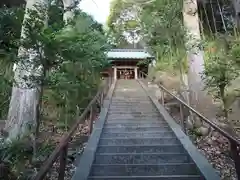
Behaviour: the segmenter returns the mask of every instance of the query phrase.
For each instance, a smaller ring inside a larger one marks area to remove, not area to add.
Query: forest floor
[[[89,135],[89,120],[87,119],[80,124],[78,128],[72,137],[71,141],[69,142],[67,158],[67,161],[65,173],[65,179],[67,180],[71,180],[72,177],[77,167],[77,164],[80,157],[87,143],[87,142]],[[57,130],[53,131],[57,133],[53,134],[51,134],[52,130],[52,128],[48,128],[49,132],[48,133],[46,128],[44,128],[45,130],[44,129],[45,132],[42,131],[46,139],[52,136],[54,140],[55,144],[54,146],[57,147],[60,141],[63,137],[64,132],[60,130]],[[58,179],[59,165],[59,160],[57,160],[53,165],[46,178],[50,180],[56,180]],[[98,114],[97,114],[94,119],[93,125],[94,127],[95,122],[98,118]],[[46,127],[46,126],[47,125],[43,126]],[[52,127],[50,126],[49,126],[48,127]]]
[[[18,154],[20,149],[17,147],[19,150],[16,150],[17,155],[22,157],[24,156],[28,158],[22,159],[21,158],[16,161],[12,162],[17,171],[12,173],[10,178],[9,175],[0,174],[0,179],[2,178],[8,180],[15,180],[20,178],[27,179],[30,175],[30,177],[35,176],[44,163],[51,154],[55,148],[57,148],[63,136],[66,131],[62,128],[57,127],[57,122],[44,121],[46,123],[41,124],[39,136],[37,144],[38,144],[37,161],[31,163],[32,155],[32,151],[27,151],[34,145],[31,143],[29,143],[29,137],[25,137],[28,139],[22,141],[21,146],[24,148],[21,151],[22,154]],[[69,143],[68,150],[66,171],[66,175],[65,179],[70,180],[76,168],[76,163],[78,159],[83,151],[89,136],[89,120],[87,119],[81,123],[76,131],[72,137],[71,141]],[[57,159],[47,175],[46,179],[53,180],[58,179],[59,163],[59,159]],[[2,121],[1,125],[2,129],[4,127],[4,123]],[[94,118],[97,119],[98,115]],[[20,165],[18,161],[21,161]]]

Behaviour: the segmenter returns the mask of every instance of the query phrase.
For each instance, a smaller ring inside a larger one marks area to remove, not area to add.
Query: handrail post
[[[68,145],[67,143],[63,148],[60,153],[60,164],[58,176],[58,180],[64,180],[65,176],[65,172],[67,161]]]
[[[92,104],[90,111],[90,113],[89,122],[90,120],[89,124],[90,128],[89,126],[89,135],[91,135],[93,128],[94,114],[94,109]]]
[[[180,123],[182,128],[185,133],[186,133],[185,122],[184,121],[183,110],[183,106],[180,102]]]
[[[231,141],[230,140],[231,151],[232,157],[234,161],[236,171],[237,177],[238,180],[240,180],[240,153],[239,149],[240,147],[238,147],[238,146],[235,142]]]
[[[161,88],[161,102],[164,107],[164,92]]]
[[[101,91],[100,98],[100,104],[102,108],[103,105],[103,95],[104,91]]]

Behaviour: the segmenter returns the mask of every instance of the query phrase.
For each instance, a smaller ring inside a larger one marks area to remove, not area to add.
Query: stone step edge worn
[[[153,126],[140,125],[138,126],[134,125],[126,126],[121,125],[121,124],[113,126],[109,127],[108,126],[106,123],[104,129],[116,129],[117,128],[117,129],[132,128],[132,129],[135,128],[156,128],[156,126],[157,125]],[[169,127],[169,126],[164,124],[164,125],[157,127],[158,128],[160,128]],[[116,127],[114,126],[118,126]]]
[[[100,155],[107,156],[111,156],[118,155],[116,156],[127,155],[189,155],[186,153],[169,153],[165,152],[167,153],[97,153],[94,155],[102,156]]]
[[[110,138],[112,137],[108,138],[100,138],[100,140],[106,140],[104,139],[109,140],[141,140],[139,139],[143,140],[156,139],[166,140],[169,139],[177,139],[177,140],[179,139],[175,136],[173,137],[148,137],[144,138],[140,137],[133,138],[135,137],[131,138],[127,138],[129,137],[125,138],[120,137],[120,138],[116,137]]]
[[[150,164],[97,164],[93,163],[92,166],[92,167],[95,166],[95,167],[98,166],[126,166],[124,167],[129,166],[165,166],[180,165],[193,165],[191,166],[195,167],[195,163],[191,162],[187,163],[166,163]]]
[[[152,144],[140,145],[136,145],[132,144],[134,145],[121,145],[121,147],[156,147],[171,146],[182,146],[182,144],[166,144],[162,145],[158,144]],[[119,145],[100,145],[97,147],[119,147]]]
[[[89,176],[89,178],[101,178],[99,179],[106,178],[111,178],[115,179],[116,178],[134,178],[132,179],[139,178],[170,178],[168,177],[177,178],[185,178],[183,177],[189,178],[187,177],[193,178],[191,177],[195,178],[199,178],[202,176],[196,175],[159,175],[157,176]]]
[[[140,134],[155,133],[173,133],[173,131],[169,130],[164,131],[164,130],[160,131],[143,131],[145,132],[138,131],[124,132],[107,133],[103,132],[103,134],[110,134],[108,135],[115,134],[134,134],[138,133]]]

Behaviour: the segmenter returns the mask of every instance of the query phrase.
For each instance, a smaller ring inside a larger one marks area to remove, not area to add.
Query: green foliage
[[[33,164],[36,163],[42,163],[48,155],[52,152],[54,148],[53,144],[49,144],[43,143],[39,145],[38,150],[36,157],[35,162],[30,162],[32,161],[33,153],[33,147],[29,141],[27,137],[26,137],[19,141],[15,141],[10,144],[6,143],[0,143],[0,159],[1,163],[5,165],[5,172],[1,171],[0,177],[6,179],[7,175],[9,180],[15,179],[22,180],[31,179],[32,175],[36,174],[35,173],[35,169],[31,169]],[[6,169],[8,170],[8,174],[4,174],[7,173]]]
[[[8,110],[8,106],[10,98],[11,87],[12,71],[12,64],[16,61],[16,57],[19,41],[21,25],[21,23],[23,19],[24,10],[21,8],[13,8],[9,9],[9,8],[4,7],[0,9],[0,38],[1,36],[0,43],[0,65],[1,63],[0,73],[0,119],[6,119],[6,115]]]
[[[142,27],[144,27],[143,35],[144,39],[147,44],[153,51],[153,52],[157,53],[158,59],[157,64],[163,69],[169,68],[173,70],[180,65],[184,66],[185,49],[184,42],[185,31],[182,22],[182,1],[168,0],[164,0],[162,1],[154,1],[143,6],[141,16]]]
[[[110,10],[110,14],[107,21],[107,24],[109,28],[110,34],[111,34],[115,37],[113,39],[118,46],[124,46],[128,44],[128,41],[125,39],[131,39],[131,41],[136,41],[136,38],[138,38],[140,34],[140,24],[138,20],[138,7],[133,4],[135,2],[129,1],[129,2],[122,0],[113,0],[111,3]]]
[[[230,51],[231,57],[231,58],[235,63],[233,64],[236,64],[239,68],[240,66],[240,40],[238,36],[237,38],[232,41],[231,46],[232,46]]]
[[[60,31],[56,34],[57,44],[61,44],[60,45],[57,51],[62,59],[63,63],[59,64],[56,71],[52,71],[48,73],[48,77],[49,89],[55,92],[55,96],[50,99],[52,100],[62,107],[63,111],[60,117],[60,121],[67,121],[67,127],[74,119],[74,113],[78,107],[84,108],[87,104],[86,104],[91,98],[96,91],[100,81],[99,76],[102,69],[108,64],[105,53],[108,48],[105,37],[99,29],[99,26],[96,26],[96,22],[93,21],[91,17],[87,16],[85,13],[81,13],[75,17],[75,25],[71,28],[66,30]]]
[[[24,12],[22,8],[11,8],[11,9],[4,7],[5,8],[1,8],[0,15],[0,23],[1,21],[0,28],[0,38],[1,36],[0,45],[0,58],[11,58],[12,61],[13,59],[12,60],[13,57],[11,56],[15,55],[18,48],[18,40],[20,37],[20,33],[21,25],[23,18]]]
[[[24,56],[18,58],[18,63],[22,64],[21,68],[31,70],[28,65],[32,64],[35,70],[42,68],[44,72],[42,76],[38,73],[23,77],[25,81],[28,81],[28,88],[32,88],[32,85],[43,86],[44,89],[50,90],[54,93],[49,93],[48,95],[57,94],[52,97],[44,96],[47,101],[50,99],[52,100],[51,104],[64,104],[68,110],[62,110],[68,114],[74,114],[76,107],[84,107],[94,93],[95,93],[100,81],[99,74],[102,69],[108,64],[105,53],[109,47],[107,44],[105,36],[101,25],[94,21],[92,17],[80,11],[76,11],[76,17],[66,29],[62,20],[62,10],[56,5],[50,6],[48,14],[53,15],[50,16],[48,26],[45,26],[45,18],[43,15],[46,7],[36,7],[38,11],[32,11],[28,12],[30,15],[23,25],[26,28],[25,37],[16,48],[20,45],[25,48],[25,51],[32,50],[30,51],[36,55],[31,59],[24,54]],[[7,96],[3,90],[5,99],[9,99],[9,90]],[[84,101],[84,105],[81,99],[85,99],[86,95],[88,97],[88,101]],[[14,38],[19,42],[19,37]],[[5,84],[10,81],[7,78]],[[6,91],[6,85],[2,86]],[[5,110],[3,114],[7,114]],[[89,98],[89,92],[91,95]],[[60,117],[63,119],[66,117]]]
[[[181,65],[185,72],[186,71],[184,56],[185,58],[185,50],[184,39],[185,31],[182,22],[182,1],[168,0],[156,1],[140,0],[142,1],[135,0],[127,1],[117,0],[113,0],[112,3],[110,13],[108,20],[108,25],[112,34],[115,38],[115,41],[118,41],[119,45],[126,40],[126,36],[123,36],[128,30],[132,30],[137,33],[141,40],[145,42],[148,47],[158,56],[157,61],[158,68],[163,69],[169,68],[169,69],[173,70]]]
[[[57,4],[52,4],[48,10],[43,6],[38,6],[36,11],[29,11],[30,17],[22,23],[23,17],[23,13],[19,16],[19,12],[23,12],[23,9],[17,10],[4,8],[0,15],[0,20],[5,23],[0,25],[1,44],[0,49],[0,58],[1,62],[0,75],[0,117],[6,117],[10,96],[13,75],[12,71],[13,63],[18,63],[18,68],[28,71],[32,70],[36,73],[30,73],[30,76],[25,75],[22,80],[28,83],[26,88],[31,88],[35,86],[41,86],[43,93],[41,110],[43,115],[47,115],[40,119],[44,120],[43,124],[48,124],[49,119],[56,124],[64,124],[65,130],[69,128],[76,118],[78,109],[84,109],[97,91],[100,83],[100,73],[108,64],[105,52],[109,49],[106,37],[101,25],[94,21],[92,17],[80,11],[76,11],[76,15],[72,22],[65,25],[62,19],[62,7]],[[1,162],[5,165],[9,165],[12,172],[19,178],[28,179],[18,173],[23,172],[24,175],[31,176],[33,172],[29,173],[24,171],[29,168],[33,170],[32,167],[23,168],[22,163],[30,166],[33,165],[30,161],[33,155],[32,148],[32,143],[28,140],[22,144],[14,143],[9,146],[1,146],[0,153]],[[42,163],[51,148],[44,146],[47,144],[40,144],[35,158],[40,158]],[[24,38],[20,39],[21,25],[25,28]],[[24,52],[21,56],[16,53],[19,47],[23,48]],[[45,18],[46,11],[50,16],[48,19],[48,25]],[[57,116],[50,116],[55,113]],[[14,82],[17,86],[19,82]]]
[[[233,92],[228,91],[234,80],[239,77],[240,73],[239,67],[237,66],[238,62],[237,56],[238,52],[238,45],[237,47],[238,42],[236,40],[232,41],[233,38],[229,38],[225,36],[221,37],[215,38],[215,43],[213,43],[209,46],[207,50],[210,51],[209,57],[206,61],[205,65],[205,69],[203,73],[203,78],[205,82],[205,85],[209,92],[217,99],[222,100],[223,107],[224,117],[228,119],[228,113],[232,104],[235,101],[236,97],[234,98]]]

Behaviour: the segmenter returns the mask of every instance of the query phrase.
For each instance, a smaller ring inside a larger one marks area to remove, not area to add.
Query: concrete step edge
[[[169,146],[175,146],[184,147],[180,144],[166,144],[162,145],[161,143],[161,145],[157,144],[147,144],[145,145],[121,145],[121,147],[161,147],[166,146],[164,147]],[[97,147],[120,147],[117,145],[100,145]]]
[[[89,178],[102,179],[106,178],[111,179],[120,179],[118,178],[124,179],[128,179],[130,178],[135,180],[139,178],[199,178],[202,176],[196,175],[160,175],[160,176],[158,175],[156,176],[89,176]]]
[[[166,163],[150,164],[92,164],[92,166],[168,166],[183,165],[191,165],[195,166],[195,164],[190,162],[191,163]]]
[[[97,153],[94,155],[101,156],[114,156],[118,155],[116,156],[133,155],[189,155],[185,153],[171,153],[165,152],[167,153]]]
[[[113,133],[106,133],[102,132],[102,134],[134,134],[135,132],[135,134],[139,133],[140,134],[155,133],[174,133],[171,131],[166,131],[168,130],[164,131],[165,130],[161,131],[143,131],[145,132],[137,131],[126,132],[118,133],[119,132]]]
[[[109,140],[142,140],[157,139],[165,139],[163,140],[172,139],[177,139],[178,141],[178,138],[174,136],[175,137],[144,137],[146,138],[142,137],[130,138],[116,138],[118,137],[114,138],[109,137],[111,138],[100,138],[100,140],[106,140],[104,139]]]

